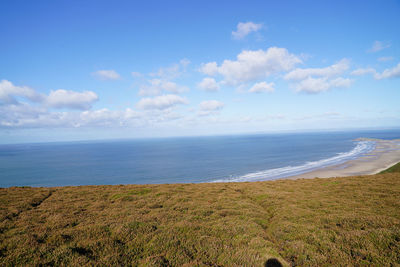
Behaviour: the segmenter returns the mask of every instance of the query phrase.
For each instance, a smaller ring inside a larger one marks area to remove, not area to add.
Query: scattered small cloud
[[[216,62],[211,62],[207,63],[203,63],[199,69],[199,71],[206,75],[213,76],[217,74],[218,72],[218,66]]]
[[[172,66],[159,68],[157,72],[151,73],[150,76],[160,77],[166,79],[172,79],[176,78],[181,75],[180,69],[180,65],[178,64],[173,64]]]
[[[390,56],[386,56],[388,57],[380,57],[377,59],[378,61],[383,62],[392,61],[394,58]]]
[[[262,24],[258,24],[253,22],[244,22],[246,23],[241,22],[237,24],[237,29],[236,31],[232,31],[232,37],[237,40],[243,39],[244,38],[249,34],[253,32],[257,32],[258,31],[262,28]]]
[[[142,96],[151,96],[158,95],[166,91],[171,93],[178,94],[189,91],[189,88],[185,86],[181,86],[173,82],[165,80],[157,79],[152,79],[147,82],[151,83],[148,85],[144,85],[140,88],[139,95]]]
[[[219,90],[220,86],[219,85],[214,78],[206,77],[198,84],[198,87],[203,90],[211,92],[215,92]]]
[[[284,77],[284,79],[289,80],[293,82],[292,84],[297,92],[304,92],[314,94],[326,91],[332,88],[339,88],[348,87],[352,84],[353,80],[347,78],[339,77],[337,76],[344,74],[348,70],[349,66],[349,60],[344,58],[338,62],[330,66],[322,68],[303,68],[305,69],[298,68],[288,73]]]
[[[204,101],[199,104],[199,109],[198,115],[201,116],[215,115],[220,110],[224,107],[224,103],[221,102],[216,100],[206,100],[208,101]]]
[[[367,52],[372,53],[374,53],[390,47],[391,46],[390,43],[388,43],[380,41],[374,41],[374,42],[371,48],[367,50]]]
[[[161,78],[165,80],[171,80],[175,79],[180,76],[181,76],[182,73],[186,71],[186,67],[190,64],[190,61],[185,58],[181,60],[180,59],[179,63],[175,63],[167,67],[165,67],[159,68],[157,72],[150,73],[150,76],[157,77]]]
[[[371,68],[362,68],[355,70],[350,74],[354,75],[358,75],[358,76],[362,75],[371,74],[377,80],[387,79],[391,78],[395,78],[400,77],[400,63],[398,63],[395,67],[386,69],[381,73],[377,72],[375,69]]]
[[[185,68],[191,63],[189,59],[185,58],[180,60],[180,64]]]
[[[128,108],[123,111],[113,111],[106,108],[96,110],[90,110],[84,111],[79,114],[79,118],[76,123],[74,127],[89,126],[117,126],[115,125],[121,126],[125,125],[128,121],[140,118],[140,114],[138,112]]]
[[[114,70],[101,70],[94,72],[91,74],[95,77],[100,80],[118,80],[122,77]]]
[[[59,90],[51,91],[46,100],[46,104],[51,107],[56,108],[66,108],[86,110],[91,108],[92,103],[98,100],[97,94],[91,91],[77,92],[73,91],[69,91],[61,89],[57,89]]]
[[[188,104],[188,102],[186,98],[176,95],[170,94],[168,95],[164,95],[158,96],[151,98],[143,98],[137,103],[137,107],[141,109],[154,109],[163,110],[181,104]]]
[[[52,90],[49,95],[42,94],[37,92],[33,89],[29,87],[25,86],[14,86],[11,82],[3,79],[0,83],[0,104],[7,105],[16,105],[27,104],[25,103],[20,103],[19,98],[23,98],[31,102],[36,102],[44,107],[79,109],[83,110],[91,108],[91,104],[98,100],[97,94],[91,91],[87,91],[81,92],[71,91],[60,89],[56,90]]]
[[[324,120],[328,119],[330,120],[337,119],[342,117],[344,116],[340,113],[336,112],[325,112],[323,113],[306,115],[292,118],[295,120]]]
[[[97,110],[73,111],[68,112],[50,111],[43,108],[25,105],[9,106],[5,107],[0,106],[0,112],[6,112],[7,116],[0,118],[0,127],[15,128],[35,128],[40,127],[44,128],[49,127],[53,128],[58,127],[67,127],[74,128],[91,126],[114,127],[131,125],[134,123],[141,123],[145,115],[128,108],[118,111],[113,111],[105,108]]]
[[[381,79],[396,78],[400,77],[400,63],[398,63],[395,67],[387,69],[386,69],[381,73],[376,73],[374,76],[374,78],[379,80]]]
[[[254,119],[250,116],[240,116],[237,118],[237,122],[244,123],[248,123],[253,121]]]
[[[45,97],[44,95],[37,92],[31,88],[26,86],[16,86],[11,82],[7,80],[1,80],[0,83],[0,105],[3,104],[17,104],[19,103],[17,99],[18,97],[22,97],[34,102],[42,102]]]
[[[341,116],[341,113],[337,112],[326,112],[324,113],[320,116],[329,117],[336,117]]]
[[[274,89],[275,85],[273,82],[269,83],[264,82],[261,82],[254,84],[249,90],[250,93],[258,93],[267,92],[269,93],[274,92],[275,88]]]
[[[376,70],[372,68],[361,68],[357,69],[351,72],[351,75],[358,76],[360,76],[368,74],[376,74]]]
[[[352,84],[353,80],[346,78],[339,77],[339,78],[329,80],[328,78],[317,78],[307,77],[309,78],[303,80],[295,85],[295,88],[296,92],[303,92],[307,93],[314,94],[320,93],[328,90],[332,88],[343,88],[348,87]]]
[[[131,72],[131,75],[136,78],[140,78],[143,77],[143,74],[139,72]]]
[[[298,68],[290,72],[283,77],[287,80],[302,80],[312,76],[325,77],[330,77],[339,75],[345,72],[349,67],[349,60],[345,58],[330,66],[323,68],[303,68],[305,69]]]
[[[225,105],[221,102],[216,100],[209,100],[201,102],[199,106],[201,110],[208,110],[206,111],[214,110],[212,111],[222,109],[224,106]]]
[[[272,115],[268,115],[267,118],[269,119],[278,120],[282,120],[286,119],[286,116],[283,114],[274,114]]]

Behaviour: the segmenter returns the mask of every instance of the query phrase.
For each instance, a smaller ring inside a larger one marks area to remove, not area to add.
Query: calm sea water
[[[353,140],[359,137],[389,139],[400,138],[400,130],[337,132],[228,136],[128,140],[110,141],[26,144],[0,145],[0,187],[19,186],[52,186],[77,185],[169,183],[188,183],[226,181],[241,181],[270,180],[297,174],[357,157],[372,150],[374,146],[374,142],[357,142]]]

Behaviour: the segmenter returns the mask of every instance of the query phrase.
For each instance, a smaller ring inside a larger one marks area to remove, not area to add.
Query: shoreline
[[[297,174],[267,179],[257,178],[257,173],[250,173],[256,178],[252,180],[232,181],[227,180],[223,181],[215,181],[199,182],[199,184],[218,183],[236,183],[259,182],[267,181],[290,180],[304,179],[323,178],[330,178],[354,176],[367,175],[373,175],[385,170],[400,162],[400,139],[394,139],[390,140],[367,138],[358,138],[353,141],[367,141],[375,143],[375,148],[369,152],[365,152],[356,158],[331,165],[326,165],[315,169],[309,170],[301,174]],[[1,189],[7,188],[18,187],[49,188],[87,186],[111,186],[120,185],[122,184],[82,184],[80,185],[57,185],[53,186],[39,185],[9,186],[4,187],[0,186]],[[191,184],[194,182],[181,182],[179,183],[148,183],[142,184],[128,183],[123,185],[140,185],[183,184]]]
[[[359,138],[356,141],[374,141],[376,144],[375,149],[368,153],[364,154],[357,158],[342,163],[324,167],[322,168],[307,172],[302,174],[280,178],[283,179],[304,179],[319,178],[342,177],[364,175],[371,175],[376,174],[400,162],[400,139],[386,140],[381,139]]]

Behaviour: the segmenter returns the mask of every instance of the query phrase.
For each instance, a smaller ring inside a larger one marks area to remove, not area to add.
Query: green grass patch
[[[325,186],[336,185],[340,183],[339,181],[329,181],[322,184]]]
[[[381,172],[380,173],[380,174],[387,173],[400,173],[400,162],[387,169]]]
[[[111,196],[111,199],[114,200],[120,199],[120,198],[124,200],[132,200],[134,199],[130,197],[136,195],[141,196],[149,194],[152,190],[149,188],[145,188],[141,189],[135,190],[130,190],[126,192],[122,193],[115,194]]]

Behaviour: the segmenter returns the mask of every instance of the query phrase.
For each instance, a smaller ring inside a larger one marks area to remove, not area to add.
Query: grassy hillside
[[[400,173],[400,162],[387,169],[381,172],[381,174],[384,173]]]
[[[387,266],[400,264],[400,173],[389,173],[377,175],[341,178],[297,180],[284,180],[269,182],[159,185],[93,186],[46,188],[14,188],[0,189],[0,266],[21,265],[81,265],[200,266],[263,266],[268,259],[275,258],[285,265],[315,266],[350,265],[364,265]]]

